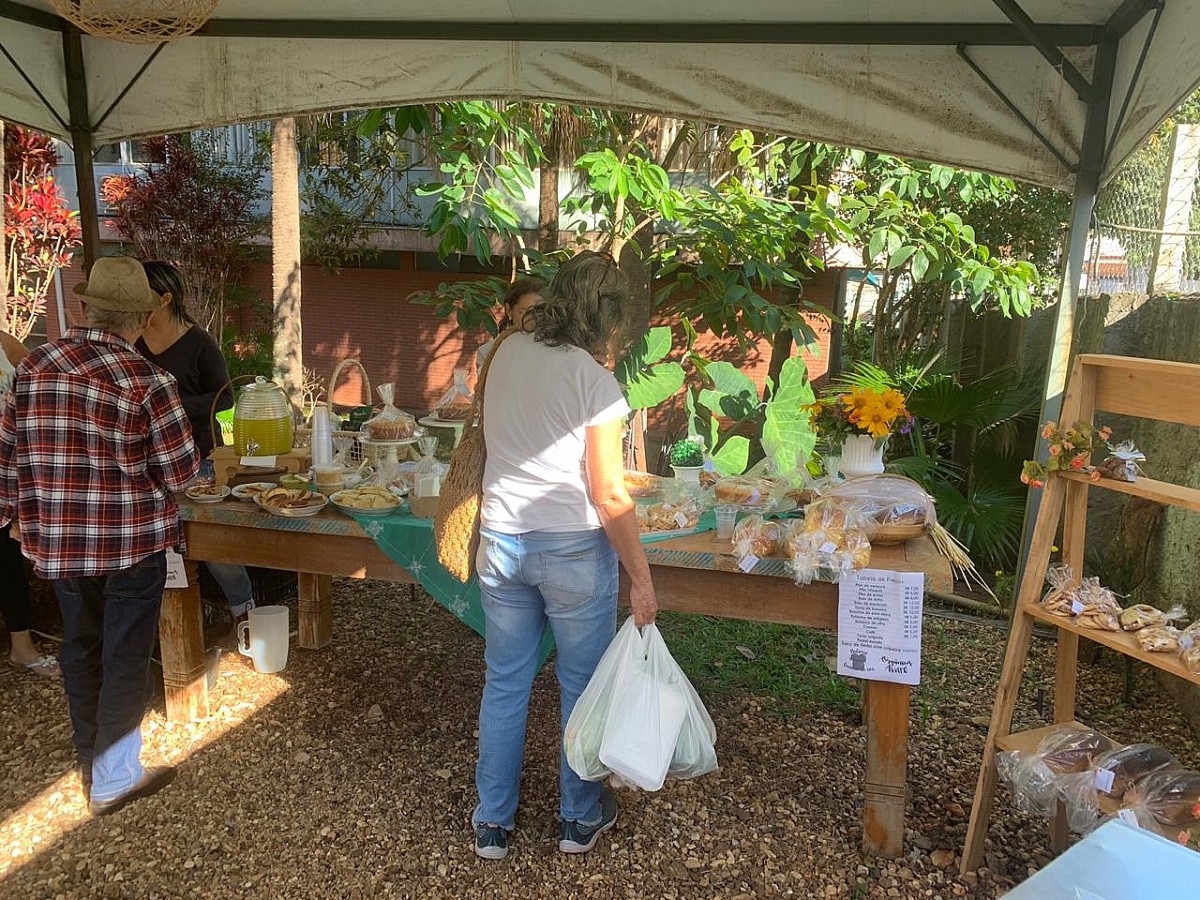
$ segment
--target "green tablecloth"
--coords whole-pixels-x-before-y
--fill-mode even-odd
[[[431,519],[413,517],[406,507],[385,517],[352,516],[389,558],[410,573],[426,592],[453,615],[481,636],[485,636],[486,623],[481,604],[479,583],[474,577],[465,585],[448,572],[438,561]],[[542,636],[541,655],[543,663],[554,647],[552,632],[547,628]]]
[[[409,572],[435,600],[457,618],[481,636],[485,636],[486,623],[481,604],[479,583],[475,578],[463,585],[438,562],[431,519],[413,517],[406,506],[385,517],[353,515],[353,517],[389,558]],[[709,511],[704,513],[694,531],[698,532],[715,528],[715,515]],[[554,647],[552,632],[547,627],[542,638],[542,662]],[[643,544],[670,539],[674,534],[657,535],[649,534],[642,537]]]

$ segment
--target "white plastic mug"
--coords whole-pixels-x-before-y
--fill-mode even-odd
[[[248,620],[238,625],[238,649],[241,654],[251,658],[257,671],[266,674],[281,671],[286,665],[289,647],[289,611],[286,606],[270,605],[255,608],[249,611]]]

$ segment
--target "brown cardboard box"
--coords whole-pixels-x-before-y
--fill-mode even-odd
[[[245,480],[247,476],[255,475],[257,469],[259,474],[276,476],[280,474],[306,472],[311,468],[311,450],[307,448],[296,449],[275,457],[273,466],[260,468],[241,466],[239,457],[232,446],[221,446],[214,449],[208,458],[214,463],[216,485],[227,485],[234,479]],[[274,476],[266,480],[276,480]]]

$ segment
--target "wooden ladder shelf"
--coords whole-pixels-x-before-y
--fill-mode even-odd
[[[1084,571],[1086,521],[1089,489],[1110,490],[1200,512],[1200,490],[1141,477],[1134,483],[1105,479],[1092,483],[1086,475],[1053,473],[1048,479],[1032,535],[980,769],[961,864],[963,873],[976,869],[981,862],[998,779],[994,755],[1003,750],[1034,749],[1051,726],[1013,734],[1011,727],[1034,626],[1038,621],[1057,628],[1054,723],[1074,724],[1079,636],[1084,637],[1199,685],[1200,677],[1184,669],[1175,653],[1149,653],[1142,650],[1132,635],[1079,627],[1073,621],[1047,613],[1039,603],[1056,535],[1062,524],[1062,560],[1080,574]],[[1093,422],[1097,411],[1200,427],[1200,365],[1104,355],[1081,355],[1075,361],[1062,411],[1062,423]],[[1060,851],[1066,844],[1066,822],[1061,805],[1051,824],[1053,846]]]

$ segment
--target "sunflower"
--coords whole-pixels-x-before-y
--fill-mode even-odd
[[[883,393],[880,400],[881,404],[893,420],[905,411],[905,398],[903,394],[894,389],[889,389]]]
[[[861,389],[856,386],[852,386],[849,394],[842,394],[839,398],[848,411],[853,412],[858,412],[873,402],[876,397],[875,392],[869,389]]]
[[[857,426],[877,439],[885,438],[890,433],[891,418],[882,403],[874,403],[865,407],[860,411]]]

